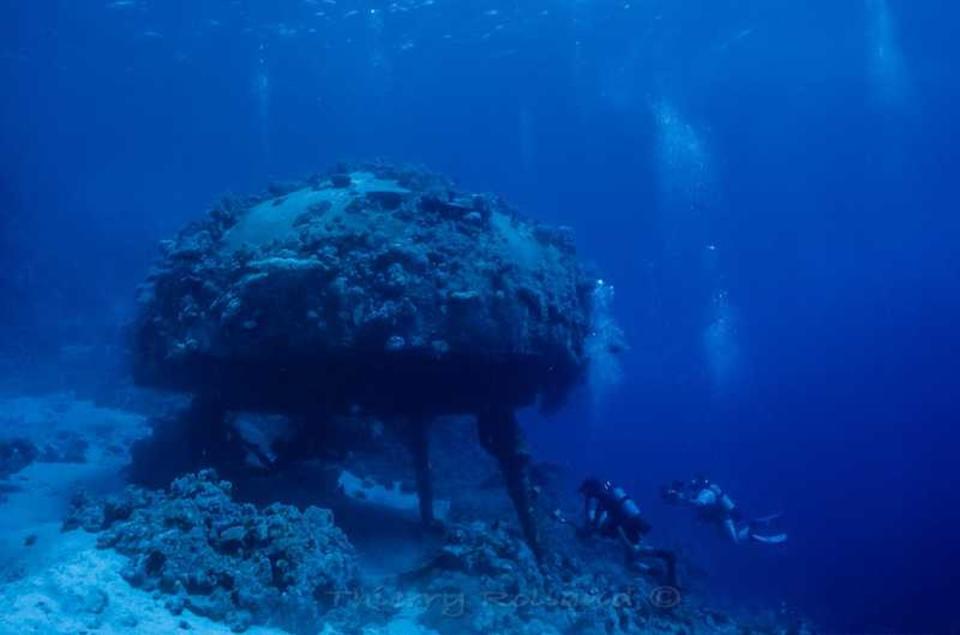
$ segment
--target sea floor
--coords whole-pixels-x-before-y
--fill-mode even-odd
[[[431,602],[404,602],[378,614],[368,625],[359,613],[354,621],[319,624],[314,632],[384,634],[511,632],[515,633],[748,632],[767,633],[806,632],[798,621],[784,622],[773,611],[744,618],[709,609],[709,598],[698,592],[677,602],[654,572],[646,574],[625,570],[622,552],[613,544],[582,544],[570,525],[552,519],[544,522],[544,534],[558,567],[551,575],[541,575],[514,528],[515,520],[493,461],[477,447],[463,422],[444,425],[445,451],[436,454],[437,497],[446,520],[446,533],[424,532],[418,524],[408,491],[409,466],[399,465],[397,457],[348,457],[336,462],[311,461],[278,475],[249,480],[244,496],[260,506],[278,501],[302,507],[313,504],[330,510],[355,549],[365,593],[390,592],[393,598],[431,598]],[[97,545],[97,535],[81,529],[62,531],[63,523],[79,490],[92,499],[117,494],[125,488],[131,445],[151,434],[147,412],[157,403],[126,408],[104,407],[69,393],[0,397],[0,563],[0,633],[229,633],[231,627],[188,610],[171,610],[169,594],[132,587],[122,574],[129,557]],[[517,606],[518,597],[528,603],[550,594],[576,600],[600,587],[640,603],[635,606],[544,607]],[[549,507],[574,515],[576,499],[552,497],[546,469],[537,480]],[[346,495],[342,480],[347,466],[374,496]],[[244,632],[256,634],[288,632],[255,623]],[[452,588],[468,595],[447,595]]]
[[[0,516],[0,633],[172,633],[185,630],[204,633],[230,633],[229,627],[191,614],[174,615],[164,606],[164,598],[133,588],[120,575],[126,559],[116,552],[96,548],[96,535],[80,531],[62,532],[61,527],[72,497],[80,489],[97,496],[116,492],[124,486],[123,469],[128,463],[127,450],[133,441],[149,433],[144,416],[98,406],[65,393],[33,397],[0,398],[0,439],[22,439],[30,442],[41,452],[33,462],[3,480],[3,499]],[[247,632],[259,634],[280,633],[274,630],[256,627]]]

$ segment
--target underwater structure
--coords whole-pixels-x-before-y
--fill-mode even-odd
[[[591,305],[596,283],[577,258],[570,231],[525,220],[498,197],[460,191],[448,180],[420,169],[378,164],[339,167],[299,183],[272,186],[261,196],[225,199],[205,217],[162,245],[162,256],[142,289],[133,338],[133,374],[140,385],[188,392],[194,399],[184,417],[193,431],[191,442],[212,449],[224,439],[224,417],[233,410],[299,415],[310,423],[302,434],[317,435],[332,417],[365,413],[396,423],[411,449],[422,520],[433,523],[433,495],[429,449],[431,421],[445,414],[475,415],[480,444],[497,459],[527,542],[538,555],[539,543],[527,470],[529,462],[514,411],[537,402],[545,409],[556,407],[587,372],[585,343],[591,332]]]

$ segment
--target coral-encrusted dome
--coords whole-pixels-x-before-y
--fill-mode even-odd
[[[272,187],[268,194],[250,199],[229,199],[164,246],[164,255],[145,286],[135,333],[134,368],[139,383],[198,392],[213,389],[236,407],[287,409],[320,407],[334,411],[355,406],[390,412],[473,412],[491,400],[518,407],[543,396],[548,404],[558,401],[583,374],[592,285],[577,261],[569,233],[521,219],[498,198],[456,191],[447,180],[424,172],[379,165],[340,169],[296,185]]]

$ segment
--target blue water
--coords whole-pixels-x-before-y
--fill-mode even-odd
[[[834,632],[957,632],[960,499],[956,465],[960,403],[960,216],[957,202],[960,126],[958,6],[945,0],[806,0],[631,0],[284,0],[0,0],[0,350],[25,374],[71,342],[116,340],[160,239],[168,237],[225,191],[254,192],[271,180],[302,176],[341,159],[383,158],[424,164],[474,190],[499,192],[531,216],[574,227],[581,253],[617,288],[614,310],[630,341],[618,385],[580,393],[550,422],[526,416],[537,452],[624,482],[651,516],[658,541],[684,543],[731,603],[794,605]],[[782,511],[792,539],[785,549],[751,550],[724,545],[656,501],[658,484],[706,471],[751,511]]]

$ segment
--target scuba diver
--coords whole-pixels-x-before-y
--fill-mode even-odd
[[[620,487],[614,485],[609,481],[603,481],[593,478],[587,478],[578,489],[584,500],[584,526],[578,529],[578,534],[584,538],[596,533],[604,537],[618,537],[627,548],[627,555],[631,562],[643,558],[653,558],[663,560],[666,567],[667,582],[671,586],[676,586],[676,556],[672,551],[647,547],[643,545],[643,538],[651,529],[650,524],[642,517],[639,507]]]
[[[767,544],[780,544],[786,542],[788,537],[786,533],[772,534],[756,533],[762,527],[766,526],[779,517],[779,514],[751,520],[745,520],[742,513],[732,500],[717,484],[702,476],[698,476],[688,483],[677,481],[670,485],[662,488],[661,495],[664,501],[671,505],[692,507],[696,510],[700,520],[717,525],[731,541],[738,544],[749,541]]]

